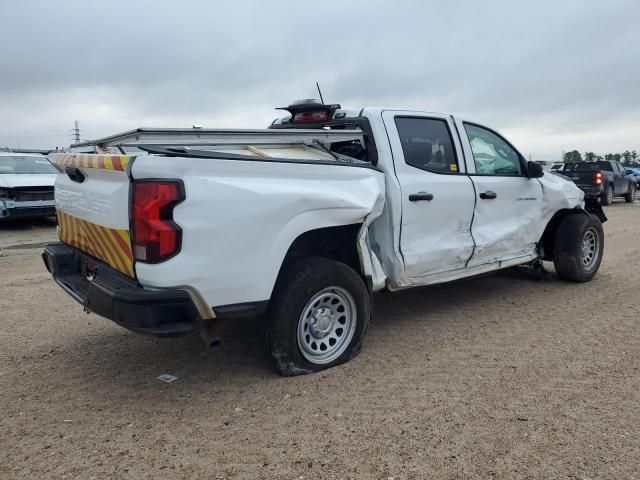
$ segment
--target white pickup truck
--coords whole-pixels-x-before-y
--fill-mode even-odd
[[[604,245],[602,210],[596,200],[584,202],[583,193],[571,182],[527,161],[505,138],[492,129],[445,114],[382,108],[353,110],[307,101],[286,107],[292,116],[277,120],[266,130],[141,129],[73,146],[74,152],[55,156],[59,172],[55,187],[60,242],[45,246],[43,261],[58,284],[86,308],[131,330],[165,337],[199,331],[208,344],[218,343],[217,320],[261,315],[263,349],[270,365],[282,376],[313,372],[345,362],[360,352],[370,319],[372,293],[386,289],[392,291],[452,281],[520,265],[541,265],[541,260],[553,260],[558,277],[575,282],[589,281],[599,269]]]

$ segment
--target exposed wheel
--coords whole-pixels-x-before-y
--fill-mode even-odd
[[[564,218],[560,224],[556,233],[554,255],[554,266],[559,277],[564,280],[579,282],[585,282],[591,280],[598,270],[601,262],[604,249],[604,232],[600,221],[595,215],[574,214]]]
[[[601,199],[603,205],[607,206],[612,204],[614,196],[614,192],[613,187],[609,185],[606,188],[602,195]]]
[[[280,275],[266,316],[263,320],[262,342],[266,359],[272,368],[281,375],[288,376],[320,371],[348,361],[360,352],[370,319],[370,306],[369,293],[361,277],[351,267],[339,262],[322,258],[310,258],[286,265]]]
[[[629,192],[625,195],[625,199],[626,203],[633,203],[635,199],[636,189],[635,185],[633,183],[630,187]]]

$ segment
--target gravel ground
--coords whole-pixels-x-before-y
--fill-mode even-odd
[[[26,220],[22,219],[16,220],[2,220],[0,223],[0,250],[28,246],[32,248],[39,247],[50,241],[57,240],[55,227],[56,223],[55,217],[47,218],[32,220]]]
[[[593,281],[583,285],[533,280],[511,272],[413,292],[379,295],[375,300],[375,315],[363,353],[349,364],[319,374],[285,379],[275,376],[264,366],[253,321],[226,322],[222,348],[206,351],[198,337],[159,341],[127,332],[94,315],[88,315],[52,282],[41,263],[39,247],[3,249],[0,259],[0,319],[0,478],[38,479],[59,478],[185,478],[395,478],[640,478],[640,324],[640,260],[638,246],[639,206],[617,203],[607,208],[606,251],[601,270]],[[2,238],[17,234],[12,226],[0,232],[1,245],[16,244]],[[155,378],[167,372],[179,378],[168,385]]]

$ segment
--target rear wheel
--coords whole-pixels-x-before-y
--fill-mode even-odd
[[[633,203],[635,200],[636,188],[635,184],[632,184],[629,189],[629,191],[625,196],[625,201],[628,203]]]
[[[585,282],[591,280],[598,270],[601,262],[604,249],[604,233],[600,220],[593,215],[576,214],[565,217],[559,226],[556,233],[554,257],[554,264],[557,274],[561,279],[576,282]]]
[[[263,324],[262,340],[265,357],[272,368],[281,375],[290,376],[323,370],[348,361],[359,353],[370,319],[370,304],[368,291],[360,275],[344,263],[322,258],[311,258],[286,265],[278,280],[267,315]]]
[[[614,192],[613,187],[609,185],[606,188],[602,195],[601,200],[602,198],[602,204],[607,206],[612,204],[614,196]]]

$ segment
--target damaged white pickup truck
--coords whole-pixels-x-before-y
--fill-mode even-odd
[[[360,351],[369,324],[372,293],[385,289],[391,291],[452,281],[519,265],[540,265],[542,260],[553,260],[558,277],[575,282],[589,281],[599,269],[605,243],[601,221],[607,220],[597,202],[584,203],[583,194],[573,183],[553,174],[543,174],[540,165],[528,161],[495,130],[445,114],[369,107],[355,111],[308,101],[286,107],[292,116],[277,120],[267,130],[166,130],[140,129],[74,146],[74,153],[57,155],[54,160],[59,170],[55,191],[60,242],[45,246],[43,261],[59,285],[86,308],[136,332],[167,336],[199,331],[210,345],[219,341],[216,331],[219,319],[261,315],[262,340],[267,360],[279,374],[291,375],[321,370],[348,361]]]

